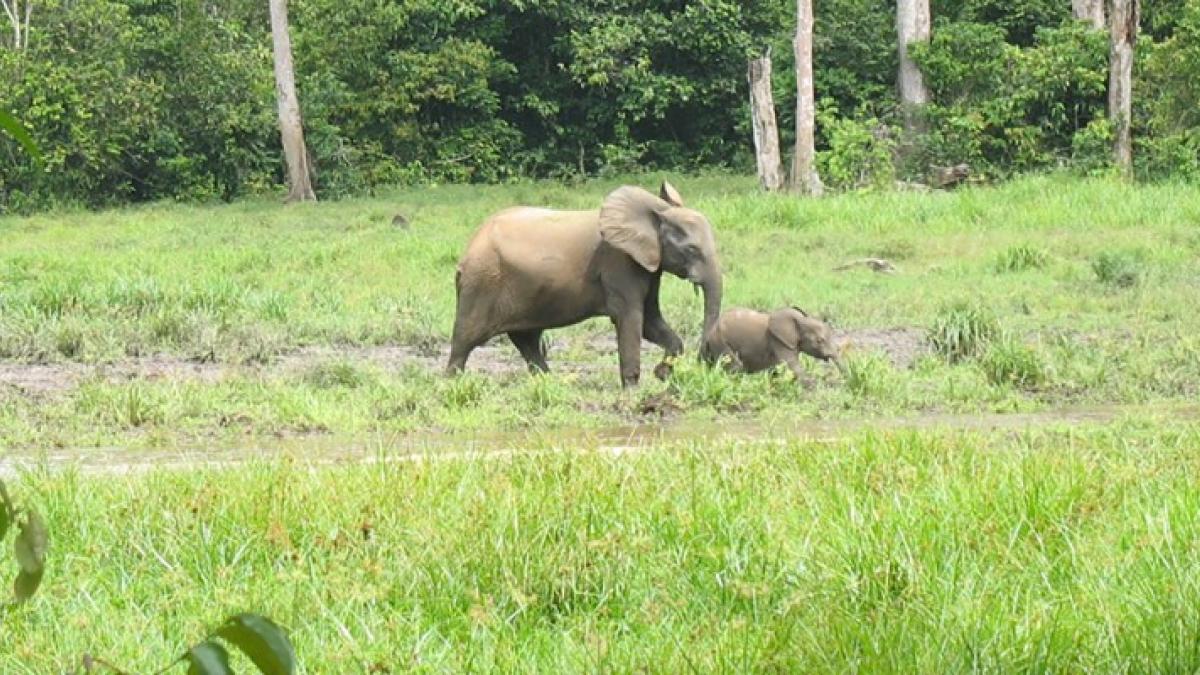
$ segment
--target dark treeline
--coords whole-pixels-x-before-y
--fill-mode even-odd
[[[794,0],[292,0],[290,5],[297,80],[318,193],[327,196],[364,192],[376,185],[420,181],[500,181],[516,177],[563,177],[651,168],[752,167],[745,71],[747,57],[772,46],[781,129],[790,129],[794,97],[790,43],[794,19]],[[0,209],[31,209],[59,203],[107,204],[166,198],[222,200],[274,188],[282,179],[266,0],[32,0],[30,28],[21,45],[0,37],[0,104],[30,126],[46,157],[39,168],[9,138],[0,139]],[[1106,119],[1107,37],[1070,20],[1070,0],[933,0],[934,38],[917,56],[933,94],[926,142],[897,167],[894,0],[823,0],[816,5],[815,67],[820,171],[829,186],[844,188],[921,175],[929,165],[964,162],[989,177],[1062,166],[1085,172],[1106,169],[1112,131]],[[1200,178],[1200,0],[1154,0],[1143,12],[1135,72],[1136,171],[1142,178]]]

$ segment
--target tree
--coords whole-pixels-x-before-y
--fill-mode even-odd
[[[24,50],[28,44],[28,37],[33,0],[9,0],[0,0],[11,26],[13,34],[13,50]]]
[[[1140,0],[1111,0],[1110,13],[1110,64],[1108,102],[1108,113],[1114,132],[1114,163],[1128,177],[1132,171],[1132,150],[1131,127],[1132,103],[1132,72],[1134,52],[1140,14]]]
[[[763,188],[768,191],[777,191],[783,187],[784,179],[779,143],[772,88],[772,65],[769,47],[763,57],[749,60],[747,75],[750,89],[750,104],[753,135],[759,180]]]
[[[897,76],[897,84],[904,120],[905,129],[909,136],[922,130],[921,109],[930,101],[930,94],[920,70],[909,53],[909,45],[919,42],[926,43],[930,41],[931,31],[929,0],[898,0],[896,18],[899,64]]]
[[[1072,15],[1075,19],[1088,22],[1094,30],[1102,30],[1105,26],[1104,0],[1072,0]]]
[[[796,113],[796,136],[791,179],[792,189],[803,194],[818,196],[824,191],[815,166],[815,102],[813,84],[812,49],[813,25],[813,0],[797,0],[797,25],[793,43],[797,92]]]
[[[291,45],[288,21],[286,0],[269,0],[270,17],[272,30],[275,74],[279,117],[279,124],[286,164],[289,189],[287,201],[315,201],[316,197],[311,184],[311,169],[309,165],[307,149],[304,140],[300,107],[295,87]]]

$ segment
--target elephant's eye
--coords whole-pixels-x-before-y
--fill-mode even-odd
[[[685,248],[686,254],[690,257],[700,257],[700,251],[699,247],[694,244],[688,244]]]

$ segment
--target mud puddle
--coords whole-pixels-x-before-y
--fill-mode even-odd
[[[448,346],[442,345],[440,349],[424,349],[408,346],[388,346],[348,348],[308,347],[280,354],[268,363],[248,364],[202,362],[176,356],[163,355],[132,358],[101,364],[72,362],[34,363],[0,362],[0,395],[8,391],[19,395],[42,399],[65,395],[87,381],[98,380],[108,382],[139,381],[165,381],[215,383],[230,377],[245,376],[280,379],[298,376],[315,367],[332,362],[346,362],[387,372],[401,372],[410,367],[440,374],[448,357]],[[616,341],[610,330],[589,335],[551,339],[550,354],[551,368],[558,372],[583,373],[616,372]],[[837,340],[849,349],[878,352],[899,368],[906,368],[926,350],[923,330],[898,327],[837,332]],[[498,338],[472,352],[468,371],[493,375],[514,375],[526,373],[526,365],[505,338]],[[643,363],[656,363],[662,352],[646,342],[643,346]],[[579,346],[590,353],[585,362],[574,361],[562,354]]]
[[[153,470],[235,467],[252,463],[288,460],[315,470],[321,467],[378,462],[468,461],[554,453],[597,453],[615,455],[648,451],[665,444],[692,441],[717,442],[793,440],[832,442],[861,433],[911,430],[984,432],[1031,430],[1102,425],[1129,418],[1166,422],[1200,422],[1200,406],[1106,406],[1021,413],[960,414],[934,414],[904,417],[797,421],[782,425],[755,419],[706,423],[685,422],[613,427],[591,430],[565,429],[543,432],[383,435],[351,437],[326,436],[260,440],[238,445],[180,447],[159,449],[95,448],[58,449],[44,452],[10,451],[0,460],[0,477],[12,477],[23,471],[73,468],[85,474],[127,474]]]

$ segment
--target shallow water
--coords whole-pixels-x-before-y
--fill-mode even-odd
[[[1169,422],[1200,421],[1200,406],[1100,406],[1021,413],[925,414],[906,417],[816,420],[797,419],[783,424],[761,420],[685,421],[603,428],[461,434],[427,433],[402,435],[338,436],[308,436],[250,440],[240,444],[179,446],[171,448],[70,448],[41,451],[8,451],[0,461],[0,476],[13,477],[23,471],[74,468],[83,473],[134,473],[148,470],[229,467],[284,458],[315,468],[348,463],[498,459],[517,455],[553,452],[594,452],[616,454],[645,451],[669,442],[792,439],[814,442],[831,442],[864,431],[931,430],[982,431],[1094,426],[1115,422],[1125,418]]]

